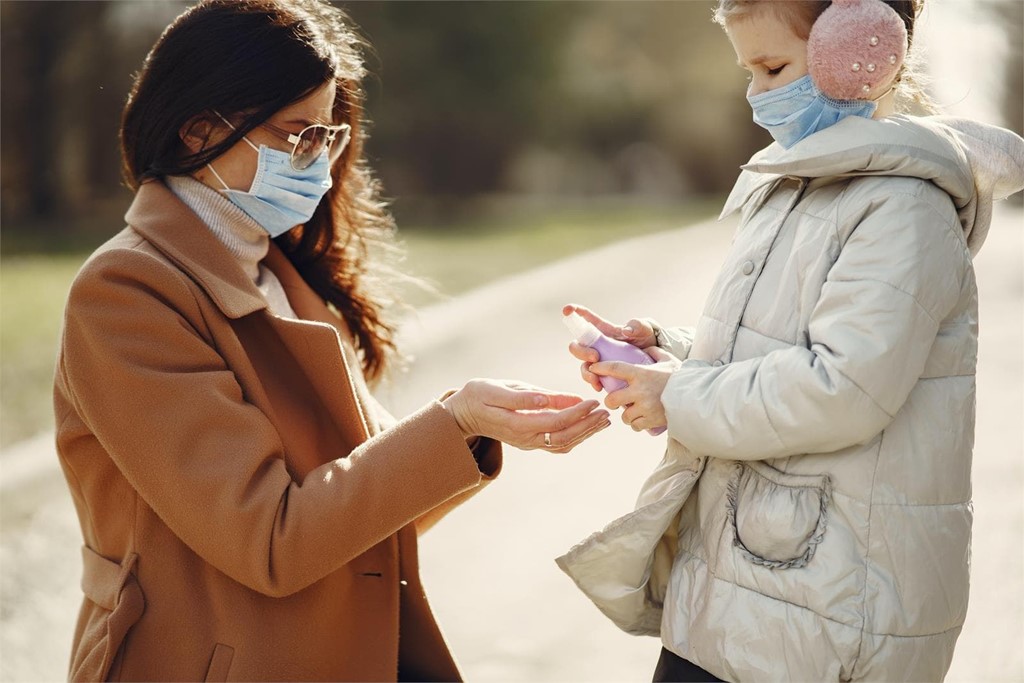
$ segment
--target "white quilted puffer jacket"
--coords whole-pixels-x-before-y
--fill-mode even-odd
[[[666,330],[666,348],[685,360],[662,394],[670,437],[666,456],[642,489],[635,511],[588,538],[556,561],[605,614],[627,633],[659,635],[666,647],[726,681],[942,680],[967,610],[972,511],[971,480],[978,322],[973,261],[990,223],[992,202],[1024,187],[1024,140],[1009,131],[960,119],[895,116],[879,120],[850,117],[786,150],[773,143],[746,164],[722,215],[742,209],[741,223],[696,329]]]

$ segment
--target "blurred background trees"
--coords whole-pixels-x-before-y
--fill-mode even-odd
[[[469,2],[383,2],[374,0],[344,4],[369,42],[368,115],[372,122],[368,153],[383,182],[408,248],[408,271],[433,279],[445,294],[456,294],[493,279],[629,236],[686,225],[715,213],[745,159],[770,139],[752,120],[744,95],[746,81],[720,28],[710,21],[715,0],[569,2],[565,0]],[[120,183],[117,135],[120,113],[134,74],[163,28],[189,4],[184,0],[0,0],[0,341],[0,449],[52,427],[50,392],[61,314],[69,283],[88,252],[119,230],[131,195]],[[937,100],[949,111],[1022,130],[1024,0],[930,0],[917,29],[917,49],[924,49]],[[432,299],[413,292],[413,304]]]
[[[767,138],[751,124],[742,96],[744,80],[719,29],[711,23],[711,0],[684,2],[360,2],[345,5],[373,47],[367,58],[373,75],[367,83],[372,136],[368,151],[400,216],[412,223],[449,220],[479,206],[481,197],[523,195],[556,199],[619,195],[668,201],[727,190],[739,164]],[[45,238],[74,244],[114,230],[129,195],[120,185],[116,134],[120,111],[134,73],[161,30],[188,3],[172,0],[157,2],[45,2],[5,0],[1,4],[2,201],[0,208],[5,247],[17,246],[26,235],[35,247]]]
[[[714,0],[634,2],[360,2],[344,4],[371,44],[368,114],[373,122],[369,153],[404,225],[447,221],[480,207],[480,197],[521,196],[559,201],[614,196],[669,202],[728,190],[739,165],[769,138],[752,124],[743,95],[745,81],[719,28],[710,21]],[[96,230],[107,235],[116,227],[129,195],[120,185],[116,134],[120,111],[134,73],[162,28],[188,4],[177,0],[150,2],[5,0],[0,4],[2,200],[0,207],[5,246],[11,247],[28,233],[36,247],[50,237],[59,242],[96,241]],[[981,0],[1006,31],[1009,58],[1005,70],[1004,123],[1021,128],[1022,0]]]
[[[6,247],[26,232],[40,238],[37,244],[80,241],[90,229],[112,234],[110,218],[115,205],[123,211],[127,191],[120,187],[117,136],[121,110],[135,71],[164,26],[185,6],[176,2],[144,2],[70,1],[44,2],[3,0],[0,5],[0,180],[2,187],[0,218]]]

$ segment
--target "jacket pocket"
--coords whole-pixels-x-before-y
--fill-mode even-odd
[[[137,561],[137,554],[131,553],[119,564],[105,558],[86,546],[82,546],[83,570],[81,586],[86,599],[79,620],[78,632],[69,673],[69,681],[105,681],[130,629],[143,615],[145,603],[143,593],[132,571]]]
[[[226,681],[234,653],[234,648],[220,643],[218,643],[214,650],[204,681],[209,682],[219,682]]]
[[[800,475],[784,473],[760,461],[738,463],[727,488],[727,505],[729,521],[734,533],[733,544],[748,561],[774,569],[803,568],[812,558],[825,533],[831,497],[831,482],[828,475]]]

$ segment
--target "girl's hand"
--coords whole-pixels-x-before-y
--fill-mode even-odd
[[[605,320],[585,307],[574,304],[568,304],[563,307],[562,312],[563,316],[575,312],[596,326],[601,333],[612,338],[627,342],[643,350],[656,345],[655,332],[653,327],[648,323],[635,319],[630,319],[625,325],[619,326]]]
[[[670,377],[683,364],[678,358],[657,347],[647,349],[648,354],[657,362],[653,365],[636,365],[615,361],[603,361],[592,364],[590,370],[594,375],[615,377],[629,383],[625,388],[609,393],[605,400],[605,404],[610,410],[625,406],[621,419],[635,431],[639,431],[667,426],[667,420],[660,397]]]
[[[571,304],[563,307],[562,311],[563,315],[575,312],[594,325],[604,334],[612,338],[627,342],[641,349],[645,349],[656,346],[656,342],[653,327],[649,324],[633,318],[623,326],[617,326],[605,320],[588,309],[582,306]],[[597,376],[590,371],[590,365],[600,359],[597,351],[573,341],[569,345],[569,350],[572,355],[583,362],[581,366],[581,377],[597,391],[602,391],[602,386]]]
[[[610,425],[608,412],[602,409],[596,400],[584,400],[577,395],[553,392],[516,381],[482,379],[474,379],[443,401],[444,407],[451,412],[460,428],[467,437],[477,435],[492,438],[524,450],[541,449],[556,453],[566,453],[590,436]]]
[[[597,391],[601,391],[603,387],[600,383],[598,376],[589,371],[591,364],[599,361],[599,355],[597,351],[589,347],[584,346],[573,340],[569,345],[569,350],[572,355],[578,359],[584,361],[581,366],[581,377]]]

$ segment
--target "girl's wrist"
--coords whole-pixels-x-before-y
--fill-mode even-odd
[[[651,344],[648,346],[655,346],[663,349],[663,341],[664,341],[662,328],[652,321],[649,321],[653,331],[651,339]]]

